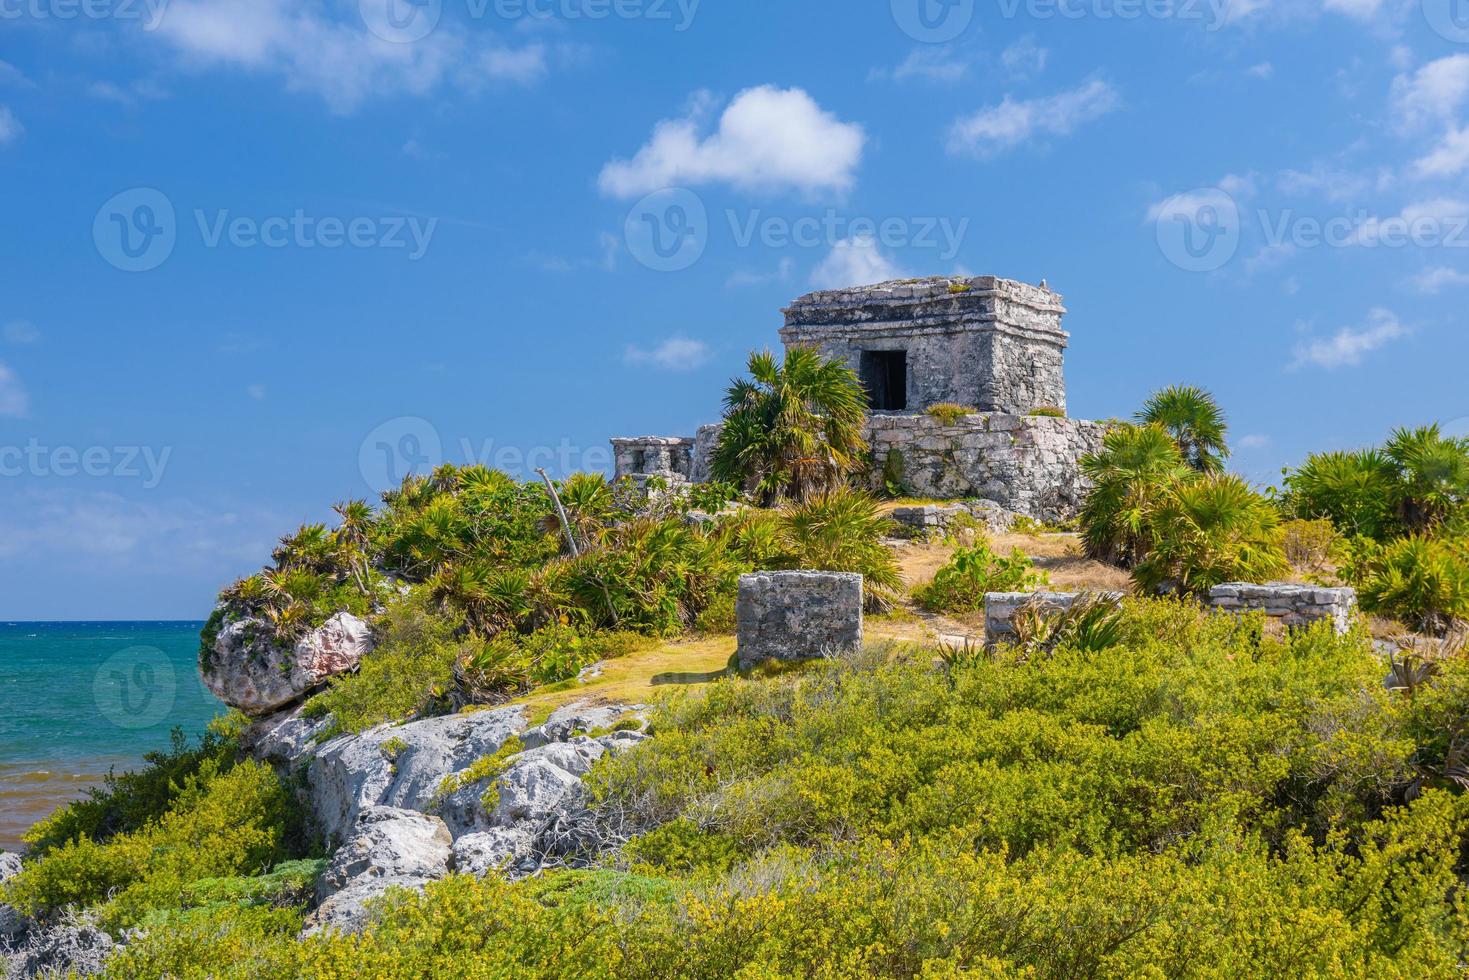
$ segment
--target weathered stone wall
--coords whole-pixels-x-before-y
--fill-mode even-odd
[[[712,457],[723,429],[723,423],[714,423],[701,426],[697,430],[692,451],[690,478],[693,483],[705,483],[712,482]]]
[[[686,437],[646,437],[610,439],[614,454],[614,479],[654,477],[660,477],[672,483],[690,482],[695,439]]]
[[[1345,634],[1350,627],[1351,616],[1356,604],[1356,592],[1350,588],[1327,588],[1303,585],[1282,584],[1260,585],[1241,583],[1229,583],[1211,588],[1207,603],[1214,608],[1236,612],[1262,609],[1269,617],[1281,619],[1287,626],[1303,626],[1321,620],[1330,621],[1338,634]]]
[[[890,515],[903,531],[915,537],[923,537],[944,533],[962,517],[970,518],[984,526],[989,533],[996,534],[1007,533],[1013,525],[1017,515],[988,500],[962,502],[952,505],[926,505],[895,508]]]
[[[1090,594],[1104,596],[1120,606],[1125,595],[1120,592],[1087,593],[1039,592],[1023,593],[988,593],[985,598],[985,637],[988,644],[1014,637],[1014,619],[1017,612],[1028,604],[1039,603],[1057,610],[1069,610],[1079,598]]]
[[[907,352],[907,411],[920,410],[941,401],[973,406],[985,411],[1021,414],[1042,406],[1066,407],[1063,358],[1068,338],[1060,323],[1065,312],[1059,295],[1046,288],[994,277],[942,278],[897,281],[856,288],[816,292],[799,298],[786,310],[781,339],[785,345],[808,344],[860,371],[861,352],[902,350]]]
[[[1095,422],[1054,417],[974,414],[949,422],[926,415],[873,415],[867,431],[875,462],[873,484],[881,480],[881,468],[892,449],[902,455],[904,483],[912,495],[940,499],[980,498],[996,502],[1000,507],[1042,521],[1062,521],[1077,515],[1087,490],[1078,461],[1083,454],[1100,449],[1105,427]]]
[[[863,637],[863,579],[860,574],[812,571],[786,571],[749,573],[740,577],[736,609],[739,664],[742,670],[766,660],[814,660],[833,652],[862,646]]]

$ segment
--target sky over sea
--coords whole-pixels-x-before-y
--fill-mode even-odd
[[[822,0],[0,0],[0,618],[204,618],[220,585],[263,564],[277,536],[436,461],[483,462],[520,474],[610,468],[609,435],[686,434],[718,415],[723,388],[753,348],[777,345],[781,306],[812,289],[928,274],[992,274],[1051,285],[1067,299],[1069,409],[1081,418],[1127,417],[1153,388],[1184,381],[1212,389],[1230,414],[1235,469],[1264,484],[1311,451],[1380,442],[1395,427],[1437,420],[1469,434],[1464,313],[1469,296],[1469,0]]]

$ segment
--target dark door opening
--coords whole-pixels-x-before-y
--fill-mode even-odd
[[[906,383],[907,379],[906,350],[890,351],[865,351],[861,352],[860,375],[862,382],[868,393],[870,407],[874,410],[886,410],[901,411],[907,408]]]

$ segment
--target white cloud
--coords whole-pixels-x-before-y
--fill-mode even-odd
[[[0,418],[25,418],[29,413],[29,395],[19,378],[4,362],[0,362]]]
[[[794,261],[789,257],[782,257],[775,270],[768,272],[755,272],[748,270],[735,270],[728,278],[725,284],[727,288],[735,288],[760,285],[775,282],[783,282],[789,280],[794,266]]]
[[[15,320],[6,323],[0,330],[0,334],[7,343],[22,345],[32,344],[40,340],[41,336],[40,332],[31,322],[24,320]]]
[[[691,371],[707,363],[710,353],[707,345],[701,341],[675,335],[651,350],[628,347],[624,354],[624,363],[633,366],[649,366],[666,371]]]
[[[1410,130],[1431,123],[1449,122],[1456,118],[1460,109],[1469,97],[1469,54],[1459,53],[1438,59],[1423,66],[1414,74],[1399,75],[1393,82],[1392,95],[1395,120],[1400,128]]]
[[[1447,287],[1469,285],[1469,274],[1445,265],[1424,270],[1411,279],[1413,288],[1425,294],[1435,294]]]
[[[1271,439],[1268,435],[1258,434],[1247,434],[1237,440],[1236,445],[1239,449],[1246,450],[1255,450],[1264,448],[1270,445]]]
[[[8,107],[0,105],[0,146],[14,141],[24,134],[24,127]]]
[[[985,157],[1014,148],[1037,136],[1067,136],[1082,124],[1098,119],[1119,108],[1121,99],[1115,89],[1106,81],[1094,80],[1075,89],[1047,97],[1018,101],[1007,96],[1000,104],[959,119],[950,127],[949,152]]]
[[[246,387],[246,394],[255,401],[264,400],[267,392],[264,386],[260,384],[251,384]]]
[[[934,82],[949,83],[957,82],[968,74],[970,62],[957,54],[952,47],[938,46],[917,48],[910,52],[900,64],[891,69],[882,68],[874,69],[869,73],[869,78],[899,81],[916,78]]]
[[[1374,308],[1369,313],[1365,324],[1354,327],[1344,327],[1328,338],[1309,339],[1297,345],[1292,369],[1312,365],[1329,370],[1361,364],[1366,356],[1391,342],[1408,336],[1410,331],[1393,312],[1383,308]]]
[[[700,131],[711,100],[707,93],[696,94],[690,114],[658,123],[651,138],[631,160],[613,160],[604,167],[598,180],[601,192],[616,197],[632,197],[673,186],[690,186],[721,182],[743,189],[794,189],[806,193],[847,191],[853,186],[867,136],[860,125],[842,122],[819,106],[804,90],[762,86],[741,91],[722,113],[715,132],[701,138]]]
[[[161,86],[149,80],[138,80],[125,87],[104,79],[90,84],[87,89],[88,94],[92,97],[122,105],[133,105],[140,101],[162,99],[168,94]]]
[[[1263,80],[1267,80],[1273,77],[1275,70],[1273,64],[1267,61],[1252,66],[1246,70],[1246,74],[1251,77]]]
[[[811,281],[817,288],[830,289],[873,284],[903,277],[903,273],[891,259],[883,253],[877,241],[868,236],[858,236],[836,242],[829,254],[813,271]]]
[[[1329,170],[1318,165],[1308,172],[1287,170],[1280,174],[1276,182],[1279,189],[1289,194],[1317,194],[1333,201],[1348,202],[1358,199],[1374,189],[1383,189],[1383,178],[1374,179],[1365,175],[1342,171]]]
[[[1457,175],[1469,167],[1469,126],[1462,128],[1450,128],[1445,134],[1436,148],[1415,162],[1414,169],[1420,175],[1428,177],[1447,177]]]
[[[514,51],[496,41],[474,42],[441,24],[438,29],[414,43],[395,43],[372,34],[354,10],[339,20],[326,17],[305,0],[173,0],[159,27],[150,33],[178,49],[190,63],[205,66],[221,65],[282,76],[290,90],[319,94],[335,112],[351,112],[371,95],[425,95],[446,79],[473,89],[492,81],[526,83],[545,74],[545,52],[538,44]]]
[[[1020,38],[1004,49],[1001,55],[1001,62],[1005,69],[1014,74],[1023,75],[1038,74],[1045,70],[1049,57],[1049,49],[1038,46],[1033,36],[1027,35]]]
[[[285,524],[285,517],[261,512],[246,513],[219,506],[204,506],[182,499],[151,503],[136,501],[112,492],[86,492],[56,487],[14,494],[0,512],[0,555],[9,558],[35,554],[60,563],[74,562],[91,570],[99,560],[134,569],[150,566],[152,561],[218,571],[220,566],[257,564],[268,558],[274,537]]]

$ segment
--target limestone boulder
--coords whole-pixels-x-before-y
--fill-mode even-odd
[[[420,720],[404,724],[379,726],[358,735],[339,735],[318,746],[308,765],[307,777],[312,808],[327,839],[344,840],[362,811],[372,806],[391,806],[426,812],[439,800],[446,779],[465,770],[482,758],[496,753],[506,741],[526,728],[523,709],[511,707]]]
[[[368,903],[394,887],[417,889],[450,873],[453,840],[441,819],[411,810],[376,805],[360,811],[349,839],[336,852],[317,886],[318,907],[306,931],[330,929],[346,932],[361,931],[369,919]]]
[[[355,669],[363,656],[373,650],[373,636],[367,623],[351,613],[339,613],[317,628],[306,633],[291,648],[277,644],[267,623],[253,617],[230,621],[219,631],[209,655],[201,658],[200,671],[206,686],[222,701],[253,717],[269,714],[295,702],[333,676]]]

